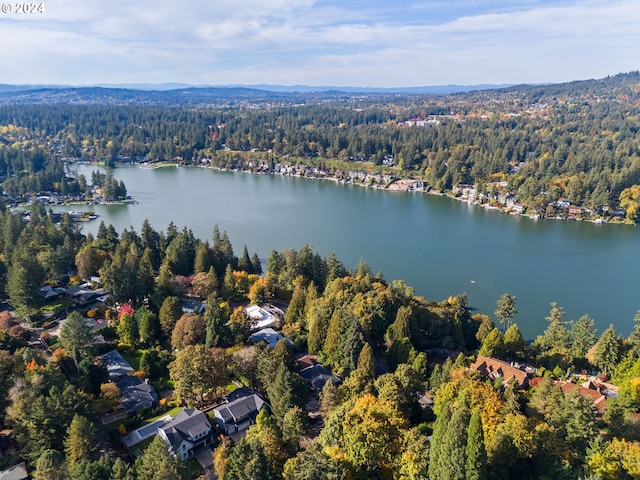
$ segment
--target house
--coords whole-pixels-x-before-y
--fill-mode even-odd
[[[107,368],[108,373],[111,380],[115,381],[120,378],[133,372],[134,370],[131,366],[117,350],[114,350],[105,354],[100,357]]]
[[[528,385],[528,377],[526,372],[504,361],[490,357],[485,357],[479,355],[474,363],[472,363],[468,369],[478,371],[483,376],[495,380],[499,377],[502,381],[502,385],[505,386],[513,379],[519,388],[526,388]]]
[[[72,286],[67,289],[65,293],[73,302],[79,305],[86,305],[100,297],[104,296],[106,292],[101,288],[94,290],[81,286]]]
[[[252,305],[245,308],[246,315],[251,319],[253,325],[251,330],[259,330],[265,328],[270,327],[274,325],[279,321],[278,317],[265,309],[257,305]]]
[[[227,396],[224,403],[218,406],[213,409],[217,426],[224,433],[228,435],[246,430],[255,423],[255,420],[259,412],[267,406],[262,397],[256,392],[247,388],[243,387],[236,390]]]
[[[248,341],[252,343],[258,343],[264,341],[268,349],[273,349],[281,339],[286,338],[277,332],[271,328],[265,328],[261,330],[256,332],[249,336]],[[286,340],[292,343],[290,339]]]
[[[4,470],[0,471],[0,480],[26,480],[30,478],[27,472],[25,462],[15,465]]]
[[[317,357],[313,355],[306,355],[306,356],[299,358],[296,362],[298,369],[298,373],[310,386],[313,391],[320,392],[324,387],[327,381],[331,380],[334,385],[340,383],[341,379],[333,374],[332,372],[317,361]]]
[[[163,440],[167,443],[169,451],[174,457],[182,461],[193,457],[194,450],[201,446],[210,444],[213,440],[214,434],[212,427],[206,415],[202,412],[196,409],[189,409],[185,408],[178,413],[168,424],[158,428],[158,433]]]
[[[39,288],[42,293],[46,302],[54,298],[58,298],[59,297],[67,291],[64,288],[60,287],[53,288],[50,286],[46,286]]]
[[[603,414],[606,408],[606,397],[597,387],[592,381],[588,381],[580,385],[572,383],[571,381],[565,381],[563,382],[557,381],[553,383],[559,386],[565,394],[575,391],[581,396],[591,399],[598,410],[599,415]]]
[[[204,314],[206,308],[206,304],[202,302],[191,300],[187,300],[183,302],[182,309],[183,313],[195,313],[200,315]]]
[[[158,398],[154,388],[149,384],[142,381],[138,376],[129,375],[122,377],[115,382],[121,393],[121,402],[126,412],[130,414],[138,411],[144,408],[151,408],[158,405]]]

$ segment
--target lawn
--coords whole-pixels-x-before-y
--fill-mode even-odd
[[[169,414],[173,417],[174,417],[181,411],[183,407],[175,407],[171,409],[162,413],[161,414],[151,418],[144,420],[142,424],[148,424],[165,416]]]
[[[72,301],[66,298],[58,298],[44,305],[40,309],[41,313],[53,312],[54,313],[64,310],[74,305]]]
[[[120,353],[136,372],[140,370],[140,361],[143,354],[149,350],[142,349],[138,350],[133,349],[132,348]]]

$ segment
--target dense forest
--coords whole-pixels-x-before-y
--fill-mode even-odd
[[[640,144],[637,127],[640,105],[640,73],[634,72],[600,79],[545,86],[520,86],[503,89],[442,95],[308,94],[239,95],[237,103],[212,99],[204,103],[133,101],[124,94],[121,103],[100,104],[99,96],[85,105],[59,99],[53,105],[41,100],[11,103],[8,97],[0,107],[0,179],[5,181],[4,190],[24,194],[62,182],[56,159],[83,159],[108,163],[170,160],[188,164],[206,164],[227,168],[251,168],[259,162],[309,165],[328,171],[366,171],[419,180],[435,191],[451,191],[461,185],[474,184],[480,193],[500,190],[513,195],[532,213],[544,213],[561,198],[596,214],[622,208],[630,221],[636,221],[640,196]],[[22,178],[41,175],[40,184]],[[180,98],[173,92],[168,99]],[[154,92],[154,99],[165,92]]]
[[[623,209],[629,221],[637,221],[640,198],[640,145],[637,129],[640,100],[640,72],[590,81],[433,96],[400,94],[256,94],[250,91],[137,94],[90,89],[3,93],[0,99],[0,334],[0,471],[22,462],[35,480],[166,480],[199,478],[204,473],[195,460],[179,462],[158,433],[130,447],[125,436],[185,407],[201,409],[216,426],[213,410],[239,391],[250,391],[266,402],[243,435],[231,437],[216,429],[208,456],[221,480],[420,479],[640,479],[640,311],[630,337],[619,336],[613,325],[598,333],[589,315],[567,320],[561,305],[551,303],[545,331],[528,345],[518,329],[518,300],[507,292],[497,299],[494,315],[470,311],[465,295],[433,300],[417,296],[409,285],[374,274],[363,260],[351,271],[334,255],[322,257],[309,246],[271,252],[264,265],[255,253],[233,247],[226,232],[213,224],[211,239],[197,239],[189,228],[170,223],[163,231],[145,221],[139,231],[100,224],[96,234],[83,235],[69,215],[55,216],[37,196],[113,200],[126,197],[126,187],[107,173],[94,172],[90,180],[67,169],[67,161],[181,163],[272,172],[275,164],[305,165],[332,172],[372,172],[424,182],[436,192],[472,184],[480,190],[509,192],[534,211],[545,211],[562,199],[597,211]],[[123,391],[112,381],[103,355],[116,351],[131,365],[130,379],[158,392],[158,401],[131,412],[123,410]],[[247,309],[258,305],[278,312],[272,327],[277,343],[251,340],[259,327]],[[329,373],[327,382],[315,387],[303,376],[305,358],[319,362]],[[32,201],[25,215],[12,212],[9,204]]]
[[[196,478],[198,464],[176,461],[158,435],[138,451],[125,448],[121,436],[178,406],[204,407],[220,402],[229,390],[242,385],[260,393],[269,403],[243,437],[235,442],[221,433],[211,456],[221,479],[408,479],[620,479],[639,478],[640,438],[640,313],[631,336],[622,339],[611,326],[599,335],[588,315],[568,322],[560,305],[552,304],[546,331],[528,346],[517,328],[517,299],[506,293],[497,299],[495,317],[471,312],[463,295],[435,302],[418,296],[402,281],[387,282],[381,274],[374,275],[363,260],[350,272],[336,256],[322,257],[308,247],[271,253],[265,265],[245,248],[237,255],[225,232],[214,226],[211,241],[196,239],[188,228],[171,224],[162,232],[145,222],[140,231],[115,229],[102,223],[96,235],[83,236],[67,216],[57,226],[43,206],[35,203],[28,224],[6,209],[0,222],[0,292],[13,308],[0,312],[0,426],[13,431],[0,468],[24,460],[34,479],[112,480]],[[143,410],[105,425],[99,419],[118,405],[119,393],[98,354],[115,349],[134,362],[135,375],[148,380],[163,395],[158,407]],[[253,325],[244,305],[283,304],[284,313],[277,328],[283,337],[273,349],[247,343]],[[329,380],[320,391],[311,391],[298,372],[297,358],[309,352],[341,379],[338,385]],[[107,300],[78,305],[61,294],[45,300],[43,286],[70,290],[86,280],[110,295]],[[505,373],[489,378],[474,366],[483,359],[504,359],[530,367],[519,382]],[[572,391],[589,377],[618,395],[606,399],[606,410],[597,399]],[[184,313],[186,302],[202,302],[203,310]],[[92,319],[102,319],[97,331],[88,326]]]

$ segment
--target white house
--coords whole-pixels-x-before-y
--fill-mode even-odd
[[[192,457],[195,449],[203,445],[210,444],[214,437],[212,427],[206,415],[202,412],[196,409],[183,409],[168,424],[158,428],[158,433],[163,440],[167,443],[169,451],[174,457],[182,461]]]

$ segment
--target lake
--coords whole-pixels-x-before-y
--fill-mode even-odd
[[[374,273],[380,271],[387,280],[402,279],[427,299],[440,300],[459,293],[467,293],[470,307],[493,316],[499,296],[506,292],[516,296],[518,313],[515,319],[526,339],[532,339],[544,330],[552,300],[565,308],[567,321],[588,313],[594,320],[599,333],[611,323],[626,337],[633,328],[633,318],[640,305],[638,290],[640,283],[640,229],[633,226],[532,219],[507,215],[447,198],[411,192],[390,192],[338,184],[332,181],[228,172],[189,167],[149,169],[133,166],[116,168],[113,173],[118,180],[123,180],[138,205],[88,206],[119,231],[132,225],[138,232],[146,217],[157,230],[165,230],[171,220],[180,228],[187,225],[197,237],[211,241],[214,224],[227,231],[237,254],[247,245],[250,253],[257,252],[264,264],[272,249],[298,248],[307,243],[325,257],[333,252],[352,269],[362,257]],[[98,220],[84,225],[84,231],[97,232]],[[94,166],[81,165],[78,170],[89,178]]]

